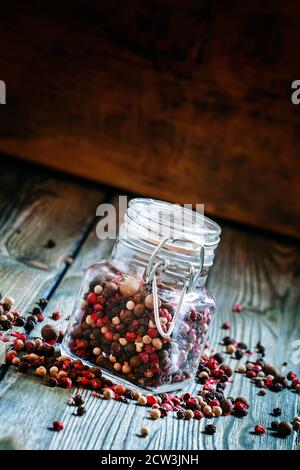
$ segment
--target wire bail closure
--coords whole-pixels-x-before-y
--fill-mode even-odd
[[[152,290],[154,310],[154,317],[156,326],[159,333],[164,339],[170,339],[172,333],[174,329],[182,304],[185,294],[191,291],[192,288],[197,281],[202,272],[204,261],[204,249],[203,245],[194,242],[194,241],[183,238],[171,238],[165,237],[156,248],[153,252],[149,260],[146,272],[146,283],[152,283]],[[173,243],[177,241],[189,242],[192,243],[200,248],[200,266],[198,271],[196,274],[194,267],[191,263],[188,263],[189,267],[188,273],[186,274],[182,291],[171,323],[167,332],[163,331],[160,321],[158,300],[157,277],[157,273],[166,272],[170,266],[170,262],[169,259],[161,260],[154,264],[155,258],[159,252],[164,246],[166,243],[171,241]]]

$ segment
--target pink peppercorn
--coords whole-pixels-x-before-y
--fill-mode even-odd
[[[199,420],[203,418],[204,415],[203,414],[200,410],[196,409],[195,411],[194,409],[194,419],[195,419]]]
[[[106,340],[111,341],[113,340],[113,333],[111,332],[106,332],[105,335],[104,334]]]
[[[300,380],[298,379],[294,379],[292,382],[292,387],[295,388],[300,384]]]
[[[149,355],[147,353],[143,352],[142,351],[139,355],[140,360],[144,363],[150,362],[149,361]]]
[[[148,395],[146,396],[147,400],[147,405],[151,406],[157,403],[156,397],[152,395]]]
[[[96,304],[98,300],[97,295],[93,293],[89,293],[91,294],[88,294],[87,298],[87,302],[90,304]]]
[[[287,379],[289,380],[293,380],[297,378],[297,373],[290,371],[287,375]]]
[[[125,391],[125,387],[122,385],[116,385],[114,388],[114,390],[117,394],[122,395],[124,395]]]
[[[265,385],[267,388],[271,388],[273,385],[273,379],[269,378],[265,380]]]
[[[259,435],[264,435],[266,433],[266,429],[262,426],[260,425],[256,425],[255,428],[255,433]]]
[[[161,405],[161,409],[166,410],[164,411],[169,412],[173,410],[174,408],[174,406],[170,405],[170,403],[165,402]]]
[[[180,405],[181,402],[179,398],[175,397],[174,396],[171,400],[175,407],[181,406]]]
[[[64,388],[69,389],[72,387],[72,380],[68,377],[62,377],[59,381],[59,385]]]
[[[243,309],[244,308],[240,305],[242,304],[237,303],[239,304],[235,304],[233,308],[233,312],[237,313],[241,313]]]
[[[218,400],[214,399],[210,401],[209,402],[209,406],[213,407],[214,406],[220,406],[220,404]]]
[[[181,397],[182,400],[186,402],[188,400],[192,397],[191,396],[187,391],[186,393],[184,393]]]
[[[137,336],[135,332],[127,332],[125,336],[126,340],[129,342],[134,342],[136,340]]]
[[[149,336],[153,338],[157,337],[158,336],[158,332],[156,328],[149,328],[147,333],[148,333]]]
[[[157,373],[161,372],[161,369],[158,362],[157,363],[153,363],[151,364],[151,368],[152,372]]]
[[[11,351],[7,353],[6,356],[6,361],[7,363],[11,363],[13,359],[17,356],[15,351]]]
[[[150,356],[150,361],[155,363],[159,362],[159,357],[157,353],[152,353]]]
[[[224,322],[222,325],[222,329],[227,330],[231,328],[231,324],[228,322]]]
[[[16,351],[20,351],[24,349],[24,342],[20,339],[16,339],[13,344],[13,346]]]
[[[53,421],[53,429],[58,432],[64,429],[64,424],[62,422],[58,421]]]
[[[243,411],[248,409],[248,407],[245,403],[241,402],[236,402],[235,405],[235,409],[238,411]]]
[[[190,398],[186,401],[186,408],[189,409],[193,409],[198,406],[198,402],[197,398],[192,397]]]
[[[256,377],[256,371],[252,369],[251,369],[247,371],[246,375],[248,378],[252,378]]]

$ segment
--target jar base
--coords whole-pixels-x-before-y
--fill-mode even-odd
[[[69,357],[74,360],[81,360],[82,363],[90,367],[99,367],[102,373],[103,377],[133,390],[134,391],[140,391],[141,393],[150,392],[154,394],[166,393],[188,388],[193,382],[193,377],[177,383],[165,384],[158,387],[143,387],[136,384],[120,376],[113,373],[107,369],[100,367],[93,363],[84,359],[80,358],[74,354],[66,347],[62,344],[60,347],[63,354]]]

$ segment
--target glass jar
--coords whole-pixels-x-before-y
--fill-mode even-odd
[[[215,299],[205,285],[209,267],[213,264],[214,251],[218,244],[221,230],[217,224],[203,215],[181,206],[151,199],[134,199],[130,202],[110,258],[105,259],[91,266],[86,272],[62,347],[68,354],[91,365],[98,365],[107,376],[117,377],[119,382],[125,382],[157,393],[182,388],[195,376],[215,309]]]

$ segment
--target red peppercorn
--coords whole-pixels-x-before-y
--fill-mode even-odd
[[[122,385],[116,385],[114,389],[115,392],[119,395],[124,395],[125,391],[125,387]]]
[[[35,349],[35,345],[34,343],[30,341],[26,341],[25,346],[26,351],[29,352],[34,350]]]
[[[181,402],[179,398],[175,397],[174,396],[171,400],[173,403],[175,407],[179,407]]]
[[[105,336],[105,339],[109,341],[113,341],[113,333],[108,331],[109,332],[106,332],[104,336]]]
[[[287,375],[287,379],[289,380],[293,380],[297,378],[297,373],[290,371]]]
[[[292,387],[295,388],[296,388],[296,386],[300,384],[300,380],[298,379],[294,379],[292,382]]]
[[[228,322],[224,322],[222,325],[222,329],[227,330],[231,328],[231,324]]]
[[[188,400],[192,397],[191,396],[188,392],[185,392],[181,397],[182,400],[186,402]]]
[[[157,353],[153,353],[149,355],[150,359],[150,362],[158,363],[159,361],[159,357]]]
[[[97,295],[93,293],[89,293],[91,294],[88,294],[87,298],[87,302],[90,304],[96,304],[98,300]]]
[[[61,377],[59,381],[59,385],[63,388],[70,389],[72,386],[72,380],[68,377]]]
[[[24,349],[24,343],[21,339],[17,339],[13,342],[13,346],[16,351],[20,351]]]
[[[247,371],[246,375],[248,378],[252,378],[256,377],[256,371],[252,369],[251,369]]]
[[[235,405],[235,410],[240,411],[242,411],[247,410],[248,406],[245,403],[241,402],[236,402]]]
[[[59,311],[55,311],[54,313],[53,311],[52,318],[53,320],[57,321],[61,319],[62,317],[61,313]]]
[[[242,304],[235,304],[233,308],[233,312],[237,313],[241,313],[243,309],[244,308],[240,305]]]
[[[53,429],[58,432],[64,429],[64,424],[62,422],[58,421],[53,421]]]
[[[151,406],[157,403],[157,400],[155,396],[151,395],[147,395],[147,405]]]
[[[147,333],[150,337],[154,338],[158,336],[158,332],[156,328],[149,328]]]
[[[213,407],[214,406],[220,406],[220,402],[218,400],[214,399],[210,401],[209,402],[209,406]]]
[[[203,414],[200,410],[196,409],[195,411],[194,409],[194,419],[195,419],[199,420],[203,418],[204,415]]]
[[[45,318],[45,316],[41,313],[40,313],[36,315],[36,317],[38,321],[39,322],[43,322]]]
[[[167,412],[169,412],[173,411],[174,408],[175,407],[168,402],[165,402],[161,405],[161,409]]]
[[[255,433],[259,435],[264,435],[266,433],[266,429],[262,426],[260,425],[256,425],[255,428]]]
[[[143,352],[140,352],[142,353],[138,353],[140,354],[138,355],[140,359],[143,363],[145,363],[149,362],[149,355],[147,353]]]
[[[102,385],[100,380],[98,379],[92,379],[91,382],[91,386],[93,390],[98,390],[101,388],[101,384]]]
[[[134,342],[136,340],[137,336],[135,332],[127,332],[125,336],[126,340],[129,342]]]
[[[6,355],[6,361],[7,363],[11,363],[13,359],[17,356],[16,353],[17,352],[10,351],[12,352],[8,352]]]
[[[103,305],[97,303],[97,304],[94,305],[94,309],[97,311],[100,311],[104,309]]]
[[[186,401],[186,408],[189,409],[194,409],[198,406],[198,402],[197,398],[191,397]]]

